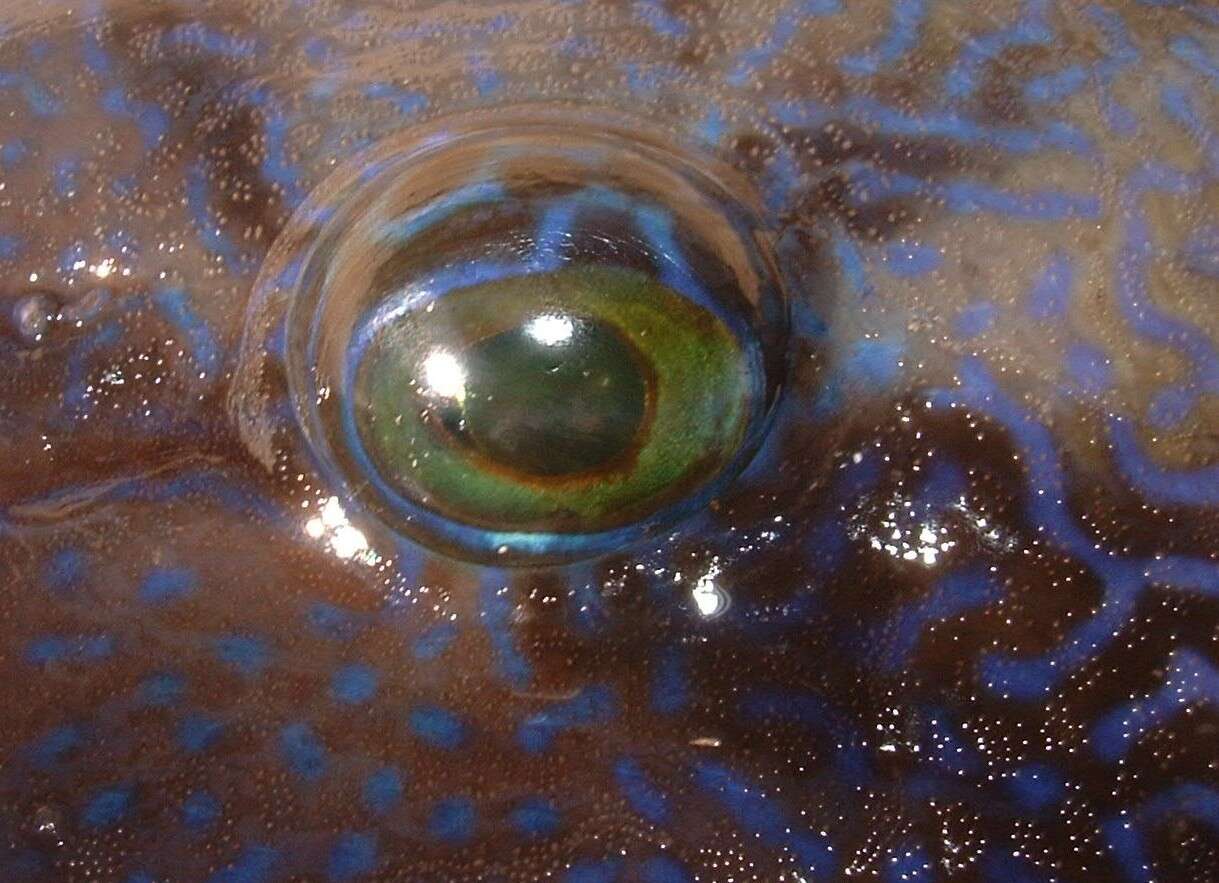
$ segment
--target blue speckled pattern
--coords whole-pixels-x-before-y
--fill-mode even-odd
[[[5,3],[0,56],[0,564],[0,881],[645,881],[1219,881],[1219,10],[1204,0],[708,0],[508,0],[502,3],[115,0],[109,3]],[[533,102],[627,112],[735,168],[756,190],[791,299],[793,328],[785,387],[767,441],[742,477],[673,531],[571,566],[495,568],[463,563],[373,531],[288,434],[252,443],[233,399],[251,288],[291,216],[327,176],[382,139],[454,113]]]

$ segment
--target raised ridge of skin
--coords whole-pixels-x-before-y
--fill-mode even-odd
[[[0,766],[0,879],[153,881],[388,880],[1056,880],[1205,881],[1219,877],[1219,12],[1205,1],[566,0],[493,3],[157,2],[11,4],[0,46],[0,353]],[[743,171],[763,198],[794,304],[793,364],[772,434],[752,466],[708,512],[660,540],[576,566],[507,570],[460,564],[408,544],[346,559],[304,529],[333,496],[299,450],[275,450],[270,471],[241,442],[228,402],[252,280],[291,212],[335,166],[386,135],[449,113],[537,100],[612,108],[648,119]]]

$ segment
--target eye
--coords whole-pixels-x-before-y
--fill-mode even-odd
[[[301,211],[283,238],[290,244],[263,273],[263,306],[286,305],[287,341],[284,364],[297,415],[315,455],[386,527],[474,557],[573,557],[602,550],[673,523],[708,503],[747,462],[763,435],[783,374],[786,313],[762,226],[730,173],[672,148],[634,121],[595,129],[583,121],[530,110],[391,140],[335,175]],[[256,358],[267,350],[255,339],[245,349]]]

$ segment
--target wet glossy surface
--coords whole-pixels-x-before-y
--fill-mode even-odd
[[[697,3],[573,1],[551,4],[138,3],[93,7],[10,4],[0,63],[0,283],[5,305],[0,386],[0,880],[364,880],[1210,880],[1219,866],[1219,216],[1219,13],[1188,1]],[[533,101],[630,112],[735,168],[757,189],[793,309],[785,386],[764,446],[742,476],[676,528],[572,565],[510,568],[463,564],[389,531],[319,465],[284,396],[253,422],[240,350],[254,284],[294,210],[357,151],[438,116]],[[254,386],[283,388],[271,369]]]

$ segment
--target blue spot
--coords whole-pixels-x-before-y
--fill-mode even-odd
[[[693,878],[689,871],[677,860],[668,856],[655,856],[645,861],[640,868],[640,876],[643,883],[692,883]]]
[[[190,754],[198,753],[207,750],[219,739],[223,731],[223,724],[207,716],[200,714],[192,714],[182,720],[178,729],[178,741],[183,750]]]
[[[196,831],[206,829],[212,825],[220,818],[222,809],[218,800],[206,791],[196,791],[189,795],[183,803],[182,808],[182,815],[183,823],[186,827]]]
[[[633,810],[642,818],[651,823],[659,826],[667,823],[669,819],[668,802],[663,793],[653,786],[638,763],[631,758],[621,758],[615,763],[614,772],[618,786]]]
[[[46,636],[33,640],[27,647],[25,653],[26,660],[33,665],[42,666],[60,662],[97,662],[110,656],[114,650],[114,639],[107,635],[95,635],[69,639],[58,636]]]
[[[1112,382],[1112,370],[1106,355],[1096,348],[1086,344],[1074,344],[1067,350],[1066,361],[1068,371],[1080,389],[1087,394],[1096,395],[1102,393],[1110,387]]]
[[[23,140],[5,142],[0,148],[0,163],[9,168],[25,160],[29,154],[29,148]]]
[[[269,662],[269,652],[263,640],[250,636],[232,635],[217,639],[214,644],[215,652],[219,659],[244,675],[251,676],[258,675]]]
[[[274,850],[265,846],[255,846],[246,850],[227,868],[216,873],[209,878],[208,883],[263,883],[269,879],[279,860],[279,854]]]
[[[475,809],[471,801],[466,798],[453,797],[438,801],[433,807],[428,820],[428,832],[435,839],[452,844],[459,844],[467,842],[473,837],[476,819]]]
[[[62,198],[69,198],[75,195],[79,188],[78,176],[80,169],[80,164],[78,160],[69,159],[58,162],[55,166],[53,172],[53,182],[56,193]]]
[[[420,705],[411,710],[409,717],[410,726],[415,735],[429,744],[439,748],[451,750],[459,747],[465,738],[465,726],[457,716],[439,706],[431,705]]]
[[[48,585],[52,590],[58,593],[67,593],[76,589],[85,577],[88,567],[86,556],[78,550],[69,548],[61,550],[54,554],[47,566],[45,578]]]
[[[415,640],[413,648],[413,654],[417,660],[429,661],[437,658],[446,651],[458,634],[457,626],[450,622],[442,622],[428,629]]]
[[[1007,781],[1007,788],[1017,802],[1029,811],[1036,813],[1058,803],[1064,794],[1065,787],[1061,777],[1056,770],[1041,764],[1030,764],[1017,770]]]
[[[384,767],[375,771],[366,779],[363,790],[363,802],[370,811],[378,815],[383,815],[393,809],[401,799],[404,792],[404,788],[401,776],[394,767]]]
[[[306,615],[310,626],[323,637],[338,641],[345,641],[351,639],[358,630],[358,624],[354,616],[349,612],[339,607],[323,602],[318,602],[310,606]]]
[[[552,802],[544,798],[534,797],[525,800],[513,810],[511,816],[514,826],[524,834],[531,837],[547,837],[556,833],[560,826],[561,821],[559,812]]]
[[[568,700],[554,703],[546,709],[531,716],[519,726],[517,737],[519,743],[526,752],[536,754],[548,749],[557,735],[565,730],[605,722],[614,716],[616,709],[613,693],[603,685],[592,685]]]
[[[134,789],[130,786],[116,786],[99,792],[89,800],[82,811],[81,820],[84,826],[91,828],[108,828],[120,824],[130,811],[134,800]]]
[[[139,600],[146,604],[163,604],[182,599],[193,593],[197,586],[197,578],[191,570],[180,568],[160,568],[154,570],[146,577],[139,590]]]
[[[1028,296],[1027,307],[1029,315],[1036,319],[1043,320],[1060,317],[1066,313],[1070,294],[1074,280],[1073,267],[1064,253],[1055,253],[1050,259],[1046,267],[1034,282]]]
[[[651,698],[651,705],[658,714],[667,715],[678,713],[686,707],[689,701],[689,686],[683,656],[677,648],[666,648],[657,655],[655,672],[652,677]]]
[[[13,260],[19,257],[24,250],[25,242],[21,237],[12,235],[0,235],[0,260]]]
[[[348,833],[341,836],[331,851],[327,872],[327,879],[336,883],[344,883],[370,873],[375,869],[377,856],[377,841],[375,835],[364,833]]]
[[[994,324],[998,316],[998,309],[994,303],[987,301],[982,301],[967,306],[959,313],[955,323],[955,329],[958,336],[964,339],[972,338],[989,330]]]
[[[285,726],[280,733],[280,748],[285,759],[296,774],[307,781],[315,782],[321,779],[327,768],[326,749],[312,729],[306,723],[296,723]]]
[[[1196,391],[1186,386],[1168,386],[1157,392],[1148,408],[1148,419],[1153,426],[1162,429],[1170,429],[1179,425],[1189,414],[1196,405],[1198,397]]]
[[[940,267],[942,260],[942,256],[938,249],[927,246],[903,241],[890,244],[884,252],[885,267],[891,274],[901,278],[913,278],[925,275]]]
[[[157,673],[144,680],[137,689],[137,694],[146,705],[154,707],[161,707],[171,705],[180,699],[185,691],[186,685],[185,680],[179,675],[172,673]]]
[[[621,860],[608,859],[599,861],[587,860],[578,862],[572,865],[564,876],[565,883],[611,883],[619,878],[622,867]]]
[[[365,665],[353,664],[340,669],[334,675],[332,681],[332,693],[338,701],[349,704],[361,704],[369,701],[375,694],[378,686],[379,678],[375,670]]]
[[[153,301],[168,321],[186,336],[195,362],[203,372],[213,376],[218,370],[221,358],[219,347],[209,326],[198,314],[191,303],[191,297],[185,289],[178,287],[170,287],[158,291],[153,297]]]
[[[83,732],[79,726],[71,724],[54,728],[35,743],[30,750],[31,759],[35,766],[41,768],[50,767],[60,762],[83,743]]]

